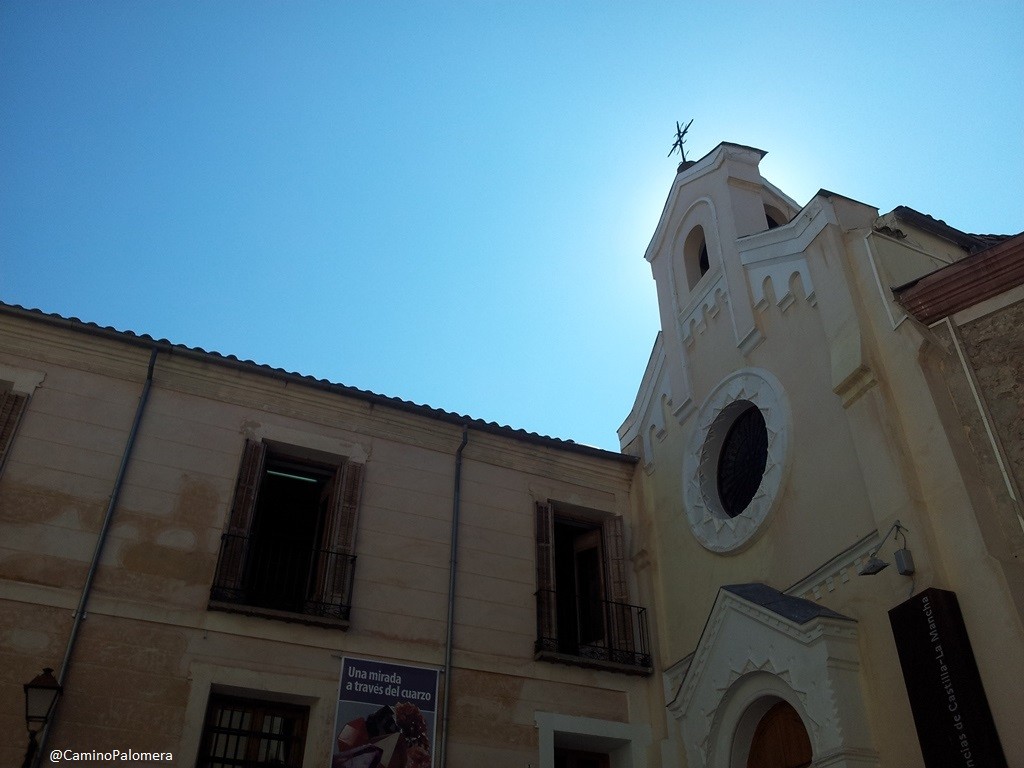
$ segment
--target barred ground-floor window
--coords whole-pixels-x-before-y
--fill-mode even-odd
[[[201,768],[252,768],[270,765],[299,768],[302,762],[309,712],[308,708],[303,706],[216,694],[210,694],[197,766]]]

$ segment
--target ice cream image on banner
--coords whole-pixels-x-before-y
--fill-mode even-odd
[[[429,768],[432,764],[436,716],[436,697],[438,673],[434,670],[360,659],[344,658],[342,667],[332,768]]]

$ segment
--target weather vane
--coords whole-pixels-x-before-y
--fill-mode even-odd
[[[676,120],[676,140],[667,156],[670,157],[678,148],[681,158],[681,164],[687,162],[684,145],[685,143],[685,136],[694,119],[691,119],[684,127]]]

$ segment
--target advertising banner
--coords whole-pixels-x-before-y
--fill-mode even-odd
[[[925,765],[929,768],[1003,768],[1007,765],[982,684],[964,621],[955,593],[930,587],[888,612]]]
[[[344,657],[342,663],[335,731],[335,738],[331,768],[429,768],[433,765],[436,731],[438,670],[371,660]]]

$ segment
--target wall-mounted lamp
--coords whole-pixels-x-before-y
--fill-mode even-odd
[[[49,721],[58,698],[62,692],[62,687],[54,677],[52,668],[46,668],[29,683],[24,684],[25,700],[26,723],[30,737],[23,768],[31,768],[38,745],[36,738],[37,733],[43,729]]]
[[[902,539],[902,547],[894,552],[894,558],[898,572],[902,575],[912,575],[915,571],[914,562],[911,552],[906,546],[906,539],[904,532],[910,531],[897,520],[882,539],[876,549],[870,555],[859,571],[859,576],[874,575],[889,566],[888,562],[880,559],[877,555],[885,541],[894,533]]]

